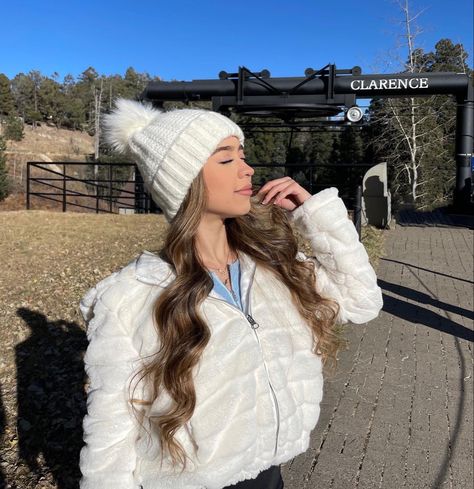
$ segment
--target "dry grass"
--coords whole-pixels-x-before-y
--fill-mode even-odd
[[[43,124],[35,129],[28,125],[24,125],[24,138],[20,141],[7,141],[6,157],[8,174],[12,185],[12,194],[0,203],[0,211],[7,210],[20,210],[25,208],[25,197],[27,173],[27,162],[33,161],[49,163],[45,168],[62,172],[62,165],[52,162],[81,162],[86,161],[86,156],[94,152],[94,139],[85,132],[54,128]],[[61,205],[42,199],[32,198],[32,209],[52,209]],[[32,166],[31,171],[31,177],[52,177],[56,175]],[[66,174],[70,176],[79,176],[83,174],[84,167],[79,165],[67,168]],[[48,192],[55,191],[50,187],[32,182],[31,191]],[[85,191],[85,186],[78,182],[68,182],[68,190]],[[69,196],[69,199],[85,205],[88,199],[79,200]],[[54,183],[61,188],[62,183],[57,181]],[[4,129],[0,123],[0,135]]]
[[[361,234],[361,239],[366,249],[369,256],[370,261],[374,269],[377,271],[379,264],[379,258],[385,256],[384,239],[384,230],[375,227],[370,225],[362,227]]]
[[[78,155],[82,155],[93,153],[94,149],[93,137],[84,132],[65,129],[59,129],[45,125],[40,126],[35,129],[29,125],[24,125],[24,138],[20,141],[7,141],[7,153],[15,153],[19,155],[24,154],[29,155],[29,159],[42,159],[41,154],[59,161],[61,159],[57,157],[72,157],[77,159]]]
[[[1,445],[0,488],[4,480],[6,488],[54,488],[67,489],[75,487],[80,476],[77,464],[82,441],[82,420],[86,409],[84,388],[85,380],[82,358],[87,345],[83,322],[78,306],[80,299],[89,287],[130,261],[144,249],[152,251],[160,248],[167,225],[163,215],[94,215],[70,212],[66,213],[39,210],[0,212],[0,255],[3,265],[0,289],[3,299],[0,304],[2,323],[0,330],[0,343],[2,350],[0,361],[1,394],[0,399],[0,425],[4,431]],[[373,260],[381,251],[382,231],[366,228],[364,234]],[[308,251],[306,243],[302,243],[302,251]]]

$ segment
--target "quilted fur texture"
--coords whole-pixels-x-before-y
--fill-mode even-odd
[[[308,328],[292,303],[289,290],[267,272],[257,267],[250,256],[243,254],[241,260],[241,287],[244,310],[249,311],[260,327],[252,329],[244,314],[212,291],[202,305],[201,313],[211,329],[211,338],[194,373],[197,402],[192,419],[175,434],[193,460],[182,474],[166,460],[161,469],[157,457],[161,449],[156,435],[150,436],[136,421],[127,402],[127,383],[140,364],[140,357],[154,353],[160,345],[151,317],[153,302],[174,277],[170,267],[155,254],[145,251],[138,258],[100,282],[86,293],[79,306],[88,325],[87,334],[89,344],[84,360],[90,383],[87,403],[88,411],[83,423],[85,444],[80,453],[81,489],[218,489],[256,476],[268,467],[286,462],[308,449],[311,432],[318,421],[323,390],[322,363],[311,351],[312,338]],[[316,260],[319,292],[337,300],[341,307],[339,321],[362,324],[378,316],[383,304],[381,291],[366,252],[335,188],[328,188],[314,195],[291,213],[291,218],[305,236],[311,240],[314,258],[298,253],[298,260]],[[164,394],[144,411],[145,428],[150,431],[149,417],[165,411],[171,399]],[[136,383],[136,397],[146,395],[148,386]],[[199,448],[194,455],[190,434],[194,435]]]

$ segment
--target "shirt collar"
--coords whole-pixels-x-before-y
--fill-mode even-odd
[[[137,259],[135,267],[135,276],[139,281],[150,284],[165,287],[175,279],[175,274],[171,266],[156,254],[144,249]],[[256,264],[251,256],[239,250],[239,257],[241,276],[240,285],[248,285],[251,281],[255,272]],[[213,297],[214,292],[209,293]]]

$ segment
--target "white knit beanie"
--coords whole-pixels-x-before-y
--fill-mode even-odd
[[[192,182],[221,141],[230,136],[237,136],[244,145],[244,135],[239,126],[225,116],[211,110],[195,109],[177,109],[165,111],[153,107],[151,103],[143,103],[121,98],[116,100],[116,108],[109,114],[105,115],[103,121],[104,135],[106,142],[118,152],[129,154],[135,161],[142,175],[145,187],[155,202],[163,211],[168,223],[173,219],[186,195]]]

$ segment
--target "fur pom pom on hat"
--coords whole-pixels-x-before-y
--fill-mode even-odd
[[[230,136],[237,136],[243,146],[244,135],[240,127],[227,117],[211,110],[197,109],[177,109],[166,111],[155,108],[150,104],[121,98],[116,101],[116,108],[109,114],[105,115],[103,120],[104,136],[107,144],[117,151],[131,156],[135,161],[143,178],[145,187],[155,202],[162,210],[168,222],[173,219],[185,197],[192,182],[221,141]]]
[[[152,104],[148,103],[143,104],[135,101],[121,98],[116,101],[116,108],[113,114],[113,117],[105,116],[105,136],[108,143],[113,149],[121,153],[128,151],[129,146],[129,142],[133,134],[147,126],[156,116],[162,113],[161,110],[153,108]]]

